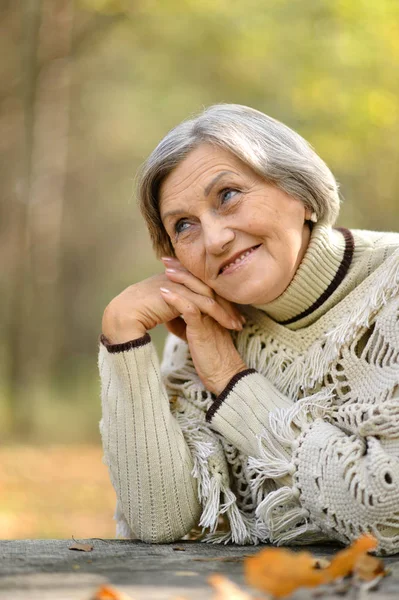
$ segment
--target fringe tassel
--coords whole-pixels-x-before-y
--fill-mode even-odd
[[[232,540],[232,536],[231,531],[227,531],[229,532],[218,532],[210,533],[205,536],[203,540],[205,543],[222,544],[227,544],[231,542]]]
[[[210,487],[209,492],[206,498],[204,498],[205,502],[199,525],[204,528],[209,528],[213,533],[217,527],[219,514],[221,514],[221,505],[220,501],[221,491],[221,485],[220,478],[213,476],[210,481]]]
[[[300,395],[303,389],[311,390],[321,383],[330,365],[338,357],[341,347],[354,337],[359,330],[367,328],[378,310],[399,293],[399,251],[396,252],[357,288],[356,301],[348,303],[345,315],[334,313],[336,323],[332,322],[329,331],[323,334],[312,344],[300,353],[293,353],[290,348],[275,340],[273,327],[264,315],[259,316],[259,310],[248,308],[247,312],[254,322],[260,324],[269,333],[266,342],[261,348],[261,334],[249,339],[246,335],[238,336],[238,351],[247,357],[248,366],[257,369],[273,382],[280,391],[289,397],[295,399]]]
[[[368,327],[371,319],[379,308],[385,305],[389,299],[398,294],[399,290],[399,252],[395,252],[376,272],[378,276],[368,279],[373,279],[372,284],[366,287],[367,292],[363,296],[362,303],[355,304],[351,313],[345,323],[342,323],[328,334],[329,343],[343,345],[353,334],[354,328],[348,327],[348,323],[354,323],[356,328],[363,327]]]
[[[246,522],[243,515],[237,506],[236,497],[229,487],[221,484],[221,478],[214,476],[211,480],[211,491],[206,501],[199,525],[204,528],[209,528],[211,533],[206,536],[205,541],[210,541],[218,543],[227,543],[231,541],[238,544],[254,543],[254,537],[251,533]],[[219,515],[226,514],[230,527],[230,531],[218,533],[216,531]],[[222,496],[224,500],[223,505],[221,501]]]
[[[254,537],[249,530],[243,515],[237,505],[237,498],[228,485],[224,485],[222,476],[218,473],[212,473],[207,459],[219,451],[216,440],[214,444],[209,440],[210,434],[206,426],[199,422],[177,412],[176,417],[184,434],[193,457],[194,465],[192,472],[193,476],[197,478],[199,499],[203,504],[203,510],[199,525],[205,529],[209,529],[211,533],[206,536],[206,541],[225,542],[231,541],[242,544],[254,542]],[[220,534],[216,532],[219,516],[225,513],[230,525],[230,532]]]
[[[269,493],[263,501],[259,505],[256,511],[256,517],[262,521],[266,526],[268,531],[268,536],[271,542],[281,542],[282,537],[292,536],[293,540],[298,534],[299,529],[297,526],[304,523],[308,514],[306,510],[302,508],[298,500],[298,496],[292,488],[285,486],[276,491]]]
[[[227,544],[231,542],[242,545],[249,544],[255,545],[266,542],[268,539],[266,528],[262,522],[257,522],[252,515],[247,515],[240,512],[236,505],[235,506],[234,511],[238,511],[240,522],[242,521],[240,527],[242,535],[238,536],[236,526],[232,527],[230,531],[226,532],[223,531],[211,533],[206,535],[203,541],[207,543]]]
[[[330,388],[300,400],[290,409],[279,409],[269,414],[268,428],[263,430],[258,438],[259,458],[249,457],[248,462],[248,467],[251,473],[251,487],[255,495],[259,496],[262,487],[267,479],[277,479],[295,473],[295,467],[289,459],[298,434],[294,427],[304,430],[309,424],[308,415],[312,416],[312,420],[325,415],[331,406],[334,391]]]
[[[306,522],[301,526],[297,527],[293,530],[289,532],[281,534],[275,543],[278,545],[288,545],[292,543],[296,545],[330,541],[332,540],[326,535],[315,525]]]
[[[292,466],[287,457],[276,444],[272,436],[269,431],[264,430],[258,438],[258,445],[260,458],[249,457],[248,462],[248,467],[256,481],[252,480],[252,487],[255,488],[266,479],[277,479],[289,474],[292,472]]]
[[[262,499],[265,493],[264,486],[267,479],[276,479],[295,473],[295,466],[290,460],[298,432],[295,426],[304,431],[309,424],[309,416],[315,419],[326,414],[331,407],[333,395],[333,389],[329,388],[311,396],[301,399],[290,409],[279,409],[269,415],[268,429],[264,430],[258,437],[259,449],[259,458],[248,458],[248,467],[252,475],[251,486],[252,491],[257,499],[258,505],[256,512],[257,526],[259,530],[263,523],[265,537],[279,544],[291,542],[312,533],[320,538],[320,532],[318,528],[307,521],[308,511],[302,507],[299,501],[299,491],[295,488],[284,486],[274,492],[270,492]],[[286,447],[287,453],[283,452]]]
[[[209,432],[205,425],[189,416],[184,415],[176,411],[175,416],[180,426],[193,459],[193,466],[192,473],[193,477],[197,479],[198,483],[198,495],[200,503],[205,498],[207,498],[211,492],[211,481],[208,462],[209,457],[217,451],[216,443],[211,440]]]
[[[252,541],[249,531],[242,514],[239,509],[236,502],[236,496],[232,493],[230,489],[226,488],[223,491],[226,502],[222,507],[221,512],[226,512],[230,524],[231,532],[231,542],[239,544],[245,544]]]

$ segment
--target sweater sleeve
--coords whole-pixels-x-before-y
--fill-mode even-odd
[[[99,363],[102,391],[102,419],[100,425],[104,454],[104,461],[108,466],[112,483],[117,495],[117,515],[139,539],[152,543],[170,542],[180,538],[199,522],[200,506],[197,494],[197,483],[192,474],[193,460],[180,428],[170,409],[168,396],[161,378],[158,357],[148,334],[127,344],[108,346],[103,342],[100,346]]]
[[[293,542],[308,531],[324,533],[326,537],[348,543],[364,532],[370,532],[378,539],[380,552],[395,553],[399,550],[399,395],[396,387],[388,399],[377,405],[344,404],[338,408],[327,400],[323,404],[320,394],[299,401],[290,407],[287,399],[259,373],[250,369],[241,373],[227,387],[206,414],[211,426],[231,442],[249,454],[254,476],[260,483],[268,477],[281,481],[281,488],[263,498],[258,506],[257,516],[265,521],[272,540],[279,543]]]
[[[233,445],[247,455],[256,456],[259,451],[259,438],[269,421],[270,413],[282,408],[291,409],[294,403],[281,393],[263,376],[254,369],[247,369],[234,376],[225,389],[216,399],[207,412],[206,420]]]

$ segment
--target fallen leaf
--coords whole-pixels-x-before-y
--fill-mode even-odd
[[[131,597],[109,586],[103,585],[98,588],[94,593],[90,600],[133,600]]]
[[[377,577],[388,575],[383,563],[380,559],[366,554],[359,557],[355,564],[353,572],[356,577],[360,580],[365,581],[369,581],[373,580]]]
[[[350,574],[354,569],[355,565],[361,556],[366,555],[368,551],[373,550],[377,547],[377,541],[373,536],[366,534],[355,540],[351,546],[343,550],[339,551],[331,561],[330,565],[325,570],[330,576],[332,580],[339,577],[344,577]]]
[[[184,547],[180,547],[181,546],[177,547],[173,547],[172,549],[175,551],[186,551],[186,548]]]
[[[75,543],[69,547],[69,550],[81,551],[86,552],[90,552],[93,550],[93,546],[89,544],[87,544]]]
[[[246,580],[250,585],[269,593],[277,597],[283,597],[290,594],[299,587],[314,587],[326,582],[325,570],[313,568],[314,560],[311,554],[307,552],[294,553],[294,552],[286,549],[274,548],[269,548],[262,551],[256,555],[247,559],[244,564]]]
[[[265,592],[270,593],[276,597],[285,597],[300,587],[313,587],[329,583],[335,579],[344,577],[352,573],[359,558],[365,555],[368,551],[376,548],[377,542],[371,535],[364,535],[357,540],[348,548],[338,552],[326,567],[316,568],[315,558],[309,552],[300,552],[296,553],[282,548],[272,548],[266,549],[254,556],[246,559],[244,564],[246,580],[251,585]]]
[[[244,592],[236,585],[224,576],[220,575],[214,575],[207,579],[210,584],[218,594],[214,598],[214,600],[254,600],[253,597]]]
[[[330,565],[330,560],[329,560],[325,558],[314,558],[313,561],[313,568],[316,569],[324,569]]]

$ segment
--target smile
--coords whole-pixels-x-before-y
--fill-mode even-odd
[[[232,262],[226,265],[221,269],[219,274],[222,275],[227,274],[236,270],[236,268],[245,262],[245,264],[248,260],[248,257],[254,253],[261,245],[258,245],[251,248],[244,252]]]

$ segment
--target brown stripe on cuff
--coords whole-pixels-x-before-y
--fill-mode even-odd
[[[138,347],[143,346],[151,342],[151,338],[148,332],[140,338],[123,343],[117,344],[113,344],[103,335],[100,336],[100,342],[107,348],[108,352],[113,353],[119,353],[127,351]]]
[[[214,415],[230,392],[234,387],[239,380],[248,375],[257,372],[255,369],[251,368],[250,369],[246,369],[234,375],[230,381],[225,388],[212,404],[208,410],[206,414],[206,420],[209,424]]]

